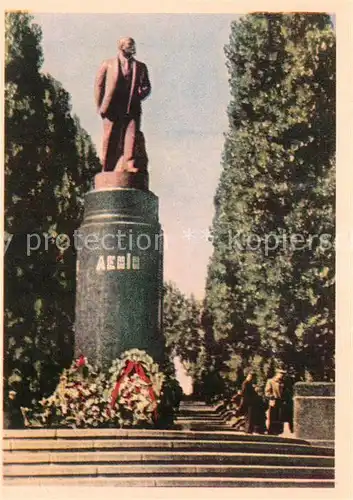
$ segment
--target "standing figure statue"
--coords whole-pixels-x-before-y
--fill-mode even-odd
[[[144,137],[140,130],[141,114],[141,101],[150,94],[151,86],[146,65],[133,57],[136,52],[135,42],[130,36],[119,40],[117,57],[104,61],[98,71],[95,83],[95,99],[98,111],[103,120],[103,135],[101,159],[103,171],[124,171],[134,173],[147,169],[147,156],[145,150]]]

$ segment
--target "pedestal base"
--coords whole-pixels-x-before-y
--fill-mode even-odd
[[[144,191],[148,190],[148,172],[141,172],[133,173],[126,171],[120,171],[116,170],[111,172],[101,172],[95,176],[95,189],[97,190],[117,188],[128,188],[139,189]]]
[[[162,362],[164,354],[164,343],[161,330],[163,278],[162,273],[163,237],[158,218],[158,199],[152,192],[133,189],[116,189],[107,187],[101,190],[93,190],[86,195],[84,220],[76,236],[77,248],[77,280],[75,336],[75,356],[85,355],[91,364],[97,364],[106,367],[126,350],[136,348],[147,351],[157,362]],[[117,172],[97,174],[113,180]]]
[[[296,437],[305,439],[316,445],[329,446],[334,446],[335,426],[334,420],[335,408],[335,391],[333,383],[321,382],[306,383],[304,382],[297,382],[294,387],[294,429]]]

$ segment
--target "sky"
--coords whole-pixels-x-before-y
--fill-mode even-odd
[[[213,198],[217,187],[221,169],[221,159],[225,133],[228,127],[227,108],[230,98],[224,46],[229,40],[231,21],[238,17],[234,14],[34,14],[34,21],[41,26],[43,35],[42,44],[44,56],[43,70],[58,80],[71,95],[72,112],[77,115],[99,151],[101,138],[101,120],[96,111],[93,96],[94,79],[101,62],[116,55],[117,40],[125,35],[136,39],[137,51],[136,58],[147,64],[152,86],[152,93],[143,103],[142,130],[145,136],[149,159],[150,189],[159,197],[160,219],[165,235],[164,279],[173,281],[182,292],[203,298],[208,262],[212,252],[212,244],[207,240],[214,213]]]

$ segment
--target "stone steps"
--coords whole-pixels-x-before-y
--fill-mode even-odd
[[[253,477],[258,478],[281,478],[332,479],[334,475],[331,467],[310,467],[306,466],[298,467],[271,466],[267,465],[263,466],[224,465],[164,464],[144,464],[142,469],[141,464],[119,464],[108,464],[104,465],[88,464],[58,464],[18,465],[4,466],[4,474],[8,477],[22,477],[57,476],[61,477],[68,476],[87,476],[98,477],[111,475],[120,477],[139,476],[143,477],[148,476],[191,476],[196,477],[201,476],[249,478]]]
[[[111,477],[67,477],[63,478],[51,477],[45,477],[37,478],[33,477],[21,478],[7,478],[5,482],[6,486],[48,486],[52,487],[63,486],[79,486],[108,487],[159,487],[204,487],[211,488],[220,487],[273,488],[284,488],[288,487],[293,488],[330,488],[335,486],[332,480],[318,479],[296,479],[246,478],[231,478],[195,477],[191,476],[186,478],[182,477],[132,477],[128,478],[120,477]]]
[[[334,462],[333,457],[300,455],[265,454],[257,453],[207,452],[196,451],[195,450],[186,452],[171,452],[167,453],[161,452],[147,452],[143,453],[137,452],[116,451],[66,452],[51,452],[51,453],[39,451],[35,452],[4,452],[3,457],[3,461],[6,471],[6,466],[35,464],[40,465],[52,465],[65,464],[69,463],[75,465],[82,463],[89,464],[105,464],[109,463],[120,464],[166,464],[211,464],[215,462],[218,464],[276,466],[286,466],[299,467],[303,465],[313,467],[334,467]]]
[[[176,487],[218,487],[330,487],[334,486],[334,454],[332,448],[314,447],[304,440],[264,435],[248,435],[229,429],[211,407],[190,402],[182,404],[175,428],[167,430],[153,429],[50,429],[8,430],[3,433],[3,472],[5,485],[66,485]]]
[[[204,422],[204,421],[208,422],[223,423],[224,425],[224,421],[221,416],[209,415],[203,415],[205,414],[199,415],[195,415],[192,413],[188,412],[184,412],[178,415],[178,421],[183,420],[187,420],[191,419],[197,422],[197,421]]]
[[[180,422],[187,421],[191,421],[195,423],[205,424],[209,424],[217,426],[225,426],[225,422],[223,417],[216,417],[200,416],[197,418],[191,415],[179,415],[176,424],[179,424]]]
[[[54,440],[61,439],[74,440],[78,439],[83,440],[96,438],[98,436],[100,440],[105,439],[118,439],[120,443],[123,440],[146,440],[150,439],[157,440],[203,440],[212,441],[216,440],[227,441],[233,441],[238,437],[243,441],[254,441],[258,442],[260,438],[262,442],[271,443],[280,443],[301,444],[309,446],[308,442],[302,439],[294,438],[286,438],[268,435],[254,435],[241,433],[225,427],[220,431],[215,431],[211,433],[207,431],[194,431],[179,429],[159,430],[161,429],[56,429],[3,430],[4,442],[12,443],[18,440],[30,440],[37,439],[46,440],[50,439]]]
[[[96,439],[80,439],[79,436],[75,439],[60,439],[55,440],[49,439],[44,440],[40,439],[27,439],[5,440],[3,444],[4,452],[14,453],[21,451],[31,451],[36,452],[37,450],[58,451],[67,451],[76,452],[81,450],[104,451],[113,451],[137,449],[142,450],[156,449],[160,451],[174,452],[178,450],[189,453],[193,450],[197,452],[208,450],[230,450],[234,452],[261,453],[278,453],[282,455],[294,454],[305,455],[333,456],[331,449],[316,447],[306,444],[299,444],[287,442],[274,442],[263,440],[263,436],[257,436],[258,440],[243,440],[241,435],[234,434],[233,441],[228,440],[223,443],[220,439],[215,441],[197,439],[187,440],[188,439],[177,440],[173,439],[169,440],[135,439],[128,440],[110,439],[99,439],[99,431],[97,431]]]

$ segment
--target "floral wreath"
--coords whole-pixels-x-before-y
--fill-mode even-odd
[[[63,427],[107,427],[141,426],[157,424],[163,416],[164,404],[163,398],[169,378],[160,371],[159,366],[146,352],[138,349],[132,349],[122,354],[120,358],[113,360],[108,377],[97,368],[90,365],[86,357],[82,355],[72,362],[70,367],[63,370],[58,384],[52,395],[41,400],[32,408],[21,408],[24,421],[26,427],[58,426]]]
[[[132,349],[124,353],[119,359],[114,360],[109,371],[111,373],[110,382],[112,391],[109,411],[123,407],[129,412],[133,413],[133,417],[136,423],[144,420],[157,422],[158,416],[157,410],[159,402],[163,384],[165,380],[165,375],[159,371],[159,367],[147,353],[138,349]]]

